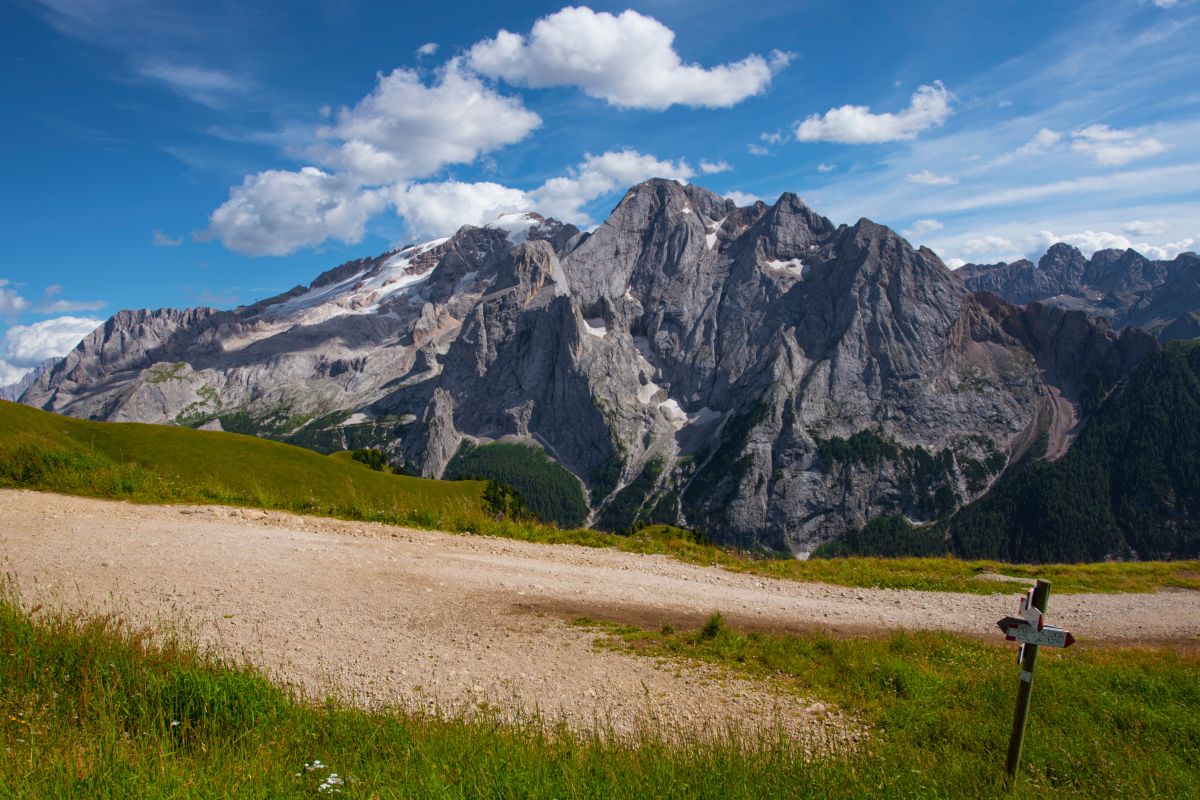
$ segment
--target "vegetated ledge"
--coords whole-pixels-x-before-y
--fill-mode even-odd
[[[647,526],[625,536],[581,528],[563,529],[528,519],[511,519],[489,514],[482,502],[484,483],[433,481],[378,472],[348,459],[332,458],[299,448],[249,436],[134,423],[100,423],[59,416],[0,400],[0,486],[145,503],[233,505],[534,542],[614,548],[633,553],[670,556],[684,562],[789,580],[824,582],[852,587],[935,590],[987,594],[1012,591],[1010,585],[977,577],[990,574],[1053,579],[1056,592],[1135,592],[1171,588],[1200,589],[1200,561],[1019,565],[992,560],[965,561],[952,558],[845,558],[802,561],[723,549],[702,542],[691,532],[663,525]],[[287,493],[288,481],[270,490],[262,484],[264,470],[288,469],[312,482],[314,492]],[[188,465],[221,463],[226,471],[216,476]]]

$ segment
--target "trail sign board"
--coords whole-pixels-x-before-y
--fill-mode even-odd
[[[1005,617],[997,623],[1008,640],[1032,644],[1063,648],[1071,646],[1075,640],[1072,634],[1064,629],[1043,624],[1036,626],[1032,625],[1023,618],[1013,617]]]

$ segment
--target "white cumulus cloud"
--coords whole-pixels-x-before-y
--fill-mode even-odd
[[[503,96],[489,88],[476,76],[463,69],[458,59],[451,59],[433,85],[425,85],[416,71],[401,69],[379,75],[375,89],[352,108],[341,107],[333,124],[318,128],[317,136],[340,144],[318,147],[313,154],[323,163],[349,171],[365,183],[389,183],[432,175],[444,165],[471,162],[481,155],[521,140],[541,124],[541,117],[524,107],[519,98]]]
[[[9,282],[7,279],[0,279],[0,318],[7,317],[14,317],[29,308],[29,302],[15,290],[8,288]]]
[[[348,177],[329,174],[315,167],[306,167],[297,172],[270,170],[246,177],[242,185],[231,189],[229,199],[210,215],[209,231],[231,250],[248,255],[285,255],[305,246],[316,245],[330,238],[354,244],[363,238],[367,220],[385,208],[388,200],[382,190],[362,190],[356,181]]]
[[[1062,137],[1061,133],[1042,127],[1031,140],[1017,149],[1013,154],[1017,157],[1026,157],[1046,152],[1059,142]]]
[[[727,199],[733,200],[738,207],[750,206],[762,200],[762,198],[754,194],[737,191],[731,191],[724,194]]]
[[[405,221],[408,234],[417,240],[451,235],[465,224],[480,226],[489,222],[505,212],[530,210],[533,202],[526,192],[489,182],[468,183],[455,181],[415,184],[396,188],[392,198],[397,212]]]
[[[1185,252],[1196,252],[1200,247],[1200,239],[1189,237],[1176,242],[1165,243],[1157,246],[1145,243],[1135,243],[1132,248],[1152,260],[1170,260]]]
[[[1004,251],[1014,251],[1018,246],[1011,241],[1002,237],[994,235],[985,235],[965,240],[960,248],[961,252],[968,255],[972,255],[984,253],[994,253]]]
[[[26,368],[13,366],[4,360],[0,358],[0,386],[5,386],[18,383],[30,370]]]
[[[568,175],[550,179],[532,192],[537,209],[544,214],[579,225],[591,224],[592,220],[582,209],[588,202],[621,188],[625,188],[651,178],[664,178],[685,182],[695,174],[685,161],[662,160],[631,149],[609,151],[599,155],[587,154],[582,162],[568,171]]]
[[[611,105],[630,108],[663,109],[675,104],[699,107],[728,107],[767,89],[775,72],[787,65],[790,55],[774,50],[768,58],[753,53],[740,61],[707,68],[685,63],[673,47],[675,33],[656,19],[628,9],[617,15],[581,7],[568,7],[537,20],[527,36],[505,30],[472,46],[466,56],[471,67],[483,75],[530,88],[575,85],[588,95],[606,100]]]
[[[1179,241],[1155,245],[1147,242],[1134,242],[1123,235],[1105,231],[1085,230],[1077,233],[1058,235],[1042,229],[1031,237],[1032,244],[1031,253],[1041,253],[1054,243],[1063,242],[1077,247],[1084,255],[1089,257],[1098,250],[1111,249],[1125,250],[1132,249],[1144,256],[1153,260],[1170,260],[1184,252],[1195,251],[1200,244],[1196,238],[1186,238]]]
[[[82,317],[64,316],[24,325],[11,326],[5,333],[3,343],[3,360],[11,366],[28,370],[47,358],[64,356],[78,344],[82,338],[102,324],[103,320]]]
[[[587,204],[605,195],[652,178],[664,178],[685,181],[696,174],[686,162],[665,160],[630,149],[588,155],[564,175],[549,179],[529,192],[489,182],[470,183],[455,181],[417,183],[397,188],[393,194],[393,204],[415,238],[450,235],[464,224],[482,225],[509,211],[535,210],[547,216],[579,225],[587,225],[594,222],[584,209]]]
[[[418,56],[431,56],[437,53],[439,48],[439,44],[435,42],[427,42],[419,47],[416,51]]]
[[[1156,155],[1166,152],[1167,148],[1161,141],[1152,137],[1141,137],[1135,131],[1115,129],[1103,124],[1094,124],[1072,134],[1071,150],[1086,154],[1092,157],[1096,163],[1106,166],[1121,166],[1131,161]]]
[[[926,168],[916,173],[910,173],[906,176],[909,181],[915,183],[932,186],[944,186],[957,184],[958,180],[952,176],[936,174]]]
[[[719,160],[715,162],[711,162],[702,158],[699,163],[700,171],[705,174],[713,174],[725,172],[732,170],[732,166],[727,162],[723,160]]]
[[[817,167],[817,171],[822,174],[825,174],[833,171],[837,168],[835,164],[827,163],[820,163]]]
[[[827,141],[852,144],[875,143],[914,139],[922,131],[943,125],[952,113],[953,94],[938,80],[933,83],[920,86],[912,96],[908,107],[899,112],[872,113],[867,106],[846,105],[829,110],[823,115],[811,115],[796,126],[795,133],[798,141]]]
[[[911,237],[922,236],[928,233],[943,229],[944,225],[940,221],[930,218],[917,220],[908,228],[903,231],[904,235]]]

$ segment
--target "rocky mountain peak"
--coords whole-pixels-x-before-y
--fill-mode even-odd
[[[1200,336],[1200,273],[1196,269],[1200,258],[1192,253],[1181,254],[1171,261],[1151,260],[1132,249],[1098,250],[1087,260],[1077,248],[1060,243],[1051,247],[1036,267],[1024,260],[1008,264],[966,265],[956,273],[971,290],[993,292],[1010,302],[1021,304],[1038,302],[1085,312],[1090,316],[1108,319],[1114,328],[1139,327],[1164,340]]]
[[[1038,262],[1038,268],[1056,280],[1066,294],[1079,289],[1082,277],[1088,262],[1079,249],[1073,246],[1061,242],[1052,245]]]
[[[1115,347],[1083,314],[1064,322],[1040,314],[1021,322],[1005,301],[982,302],[928,249],[915,250],[897,233],[868,219],[837,227],[792,193],[744,207],[700,187],[655,178],[630,188],[607,219],[589,234],[532,213],[514,212],[483,226],[463,226],[454,235],[342,264],[306,286],[236,311],[122,312],[83,342],[70,358],[26,392],[27,402],[82,416],[208,426],[223,425],[329,449],[372,444],[415,473],[439,477],[460,447],[503,439],[541,448],[580,480],[599,524],[623,530],[639,519],[693,525],[717,541],[803,551],[849,527],[897,510],[915,521],[932,520],[983,492],[1006,457],[1022,453],[1050,423],[1067,432],[1077,423],[1075,373],[1052,366],[1071,363],[1075,349]],[[1079,269],[1076,250],[1056,250],[1049,270],[1030,266],[1032,288]],[[874,454],[866,462],[847,455],[851,439]],[[1070,331],[1062,348],[1052,347],[1057,330]]]

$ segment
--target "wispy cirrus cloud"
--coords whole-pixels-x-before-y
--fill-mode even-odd
[[[918,172],[906,174],[906,179],[910,182],[928,186],[947,186],[956,184],[959,182],[957,178],[947,175],[937,174],[928,169],[924,169]]]
[[[106,306],[107,302],[102,300],[84,301],[67,300],[61,297],[63,286],[56,284],[50,284],[44,291],[42,299],[33,310],[40,314],[69,314],[84,311],[96,311]]]
[[[247,94],[253,85],[249,79],[231,74],[223,70],[169,62],[162,59],[136,64],[133,70],[142,77],[161,83],[173,92],[192,101],[216,108],[224,107],[229,100]]]
[[[185,98],[218,109],[238,98],[248,96],[256,86],[243,65],[255,48],[248,46],[260,32],[247,23],[255,17],[235,7],[218,4],[208,7],[198,7],[152,0],[31,0],[33,7],[46,23],[62,34],[119,54],[125,58],[130,73],[137,79],[154,82]],[[213,34],[214,29],[220,30],[219,36]]]
[[[1156,138],[1138,135],[1134,131],[1114,129],[1105,124],[1094,124],[1072,134],[1072,150],[1090,155],[1097,164],[1108,166],[1121,166],[1131,161],[1161,154],[1167,151],[1167,147]]]

